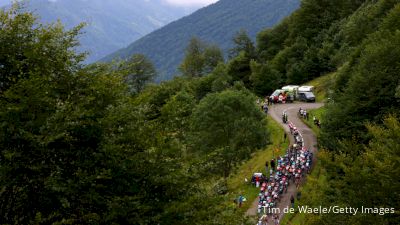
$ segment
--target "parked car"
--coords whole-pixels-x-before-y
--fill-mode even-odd
[[[286,97],[285,93],[284,95],[285,91],[281,89],[278,89],[276,90],[271,94],[270,99],[272,102],[277,103],[278,103],[279,99],[279,96],[282,95],[282,100],[285,101],[286,101]]]
[[[311,92],[299,92],[298,94],[298,98],[300,101],[311,102],[315,102],[315,95]]]

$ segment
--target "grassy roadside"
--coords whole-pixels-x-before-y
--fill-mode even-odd
[[[334,86],[334,84],[336,73],[332,73],[325,75],[315,79],[305,84],[306,85],[310,85],[315,87],[314,93],[316,97],[316,101],[319,102],[324,102],[329,96],[329,92],[330,88]]]
[[[265,173],[265,162],[272,159],[272,158],[283,154],[287,148],[289,144],[289,140],[283,141],[284,132],[283,128],[276,122],[270,117],[267,120],[267,127],[270,133],[271,140],[271,144],[267,146],[267,148],[263,150],[255,152],[249,160],[244,162],[237,170],[234,174],[229,177],[227,181],[228,185],[230,202],[241,194],[248,200],[243,204],[243,206],[240,210],[244,213],[250,208],[253,202],[256,198],[258,196],[259,190],[250,184],[251,175],[255,172],[261,172]],[[245,183],[245,178],[249,179],[249,183]]]
[[[309,114],[309,120],[302,119],[302,120],[306,125],[312,129],[312,130],[316,135],[318,137],[320,132],[320,128],[317,127],[314,123],[313,119],[314,115],[317,119],[319,119],[321,124],[323,124],[323,122],[321,119],[325,113],[326,111],[326,107],[320,107],[322,108],[307,110],[307,111]]]

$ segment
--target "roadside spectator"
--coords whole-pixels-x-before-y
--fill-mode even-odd
[[[260,185],[260,177],[258,176],[257,175],[255,179],[256,183],[256,184],[257,189]]]
[[[320,128],[320,123],[319,119],[316,119],[314,122],[315,125],[319,128]]]
[[[242,205],[244,197],[241,195],[238,197],[238,202],[239,204],[238,207],[239,205],[239,209]]]
[[[269,164],[268,159],[265,164],[266,172],[266,176],[268,176],[268,175],[269,169],[268,171]]]
[[[301,192],[300,191],[298,192],[297,193],[296,199],[299,200],[300,200],[301,196]]]
[[[275,161],[276,160],[272,159],[270,164],[271,166],[271,168],[274,172],[275,170]]]
[[[290,199],[291,203],[291,207],[294,208],[295,199],[293,195],[292,194]]]
[[[274,214],[273,218],[274,222],[275,225],[279,225],[279,221],[280,223],[279,218],[278,214]]]
[[[267,115],[268,111],[268,107],[267,103],[264,103],[263,108],[264,111]]]

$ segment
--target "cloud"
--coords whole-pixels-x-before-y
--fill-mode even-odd
[[[213,3],[217,2],[219,0],[163,0],[166,2],[173,5],[182,6],[205,6],[210,4]]]

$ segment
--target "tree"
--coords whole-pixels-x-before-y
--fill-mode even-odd
[[[305,194],[306,201],[301,200],[301,204],[309,205],[311,207],[316,207],[322,204],[350,206],[357,208],[377,208],[378,204],[380,208],[396,208],[400,207],[400,197],[397,190],[400,188],[400,183],[392,173],[400,173],[398,163],[400,159],[400,155],[398,150],[400,147],[400,124],[396,115],[389,115],[382,121],[384,125],[370,124],[366,125],[367,132],[371,139],[369,143],[365,145],[358,142],[353,142],[347,141],[342,147],[344,148],[343,153],[331,152],[323,151],[319,153],[319,159],[323,168],[323,174],[316,175],[324,178],[322,183],[317,184],[315,191]],[[364,224],[396,224],[399,216],[394,213],[387,213],[384,215],[377,213],[357,213],[356,215],[342,214],[332,214],[322,214],[318,216],[310,215],[306,215],[306,224],[355,224],[359,225]],[[354,149],[361,149],[360,154],[350,155],[345,153],[354,151]],[[320,179],[312,174],[310,180]]]
[[[190,77],[200,77],[205,75],[211,73],[218,64],[219,63],[224,61],[222,50],[216,45],[210,45],[201,41],[198,38],[194,37],[190,40],[188,47],[186,49],[185,57],[179,68],[183,75]]]
[[[364,123],[368,121],[377,122],[383,119],[383,116],[391,112],[396,112],[400,109],[395,103],[396,88],[400,81],[398,74],[400,70],[399,63],[400,47],[400,32],[396,31],[392,33],[386,30],[382,30],[370,36],[368,40],[364,45],[360,47],[361,54],[356,56],[354,66],[342,72],[348,74],[344,77],[350,77],[343,92],[335,95],[335,104],[330,106],[327,112],[322,129],[321,140],[328,149],[335,151],[340,151],[339,140],[355,138],[364,143],[368,141],[368,137],[365,132]]]
[[[231,77],[232,77],[233,81],[241,81],[244,83],[247,88],[251,89],[250,74],[251,76],[251,68],[250,66],[252,59],[248,57],[246,53],[242,51],[238,56],[230,60],[227,67],[227,74]]]
[[[204,66],[203,73],[205,74],[209,74],[216,68],[219,63],[223,63],[224,61],[223,53],[221,49],[216,45],[210,45],[206,47],[203,54],[204,54]]]
[[[257,34],[257,51],[261,58],[265,60],[270,60],[280,51],[284,48],[284,43],[289,34],[288,30],[288,26],[289,26],[290,21],[287,17],[287,19],[285,19],[273,28],[272,29],[270,28],[262,31]]]
[[[53,76],[61,78],[72,71],[76,71],[81,67],[81,63],[86,54],[75,54],[74,49],[78,44],[75,37],[79,34],[83,24],[80,25],[66,32],[60,23],[45,26],[37,23],[36,18],[32,13],[24,13],[20,3],[14,3],[10,10],[0,10],[0,43],[1,41],[0,50],[0,95],[12,86],[22,79],[26,79],[33,75],[44,76],[51,80]],[[66,86],[62,87],[59,88],[66,89]]]
[[[174,136],[182,142],[186,134],[190,130],[189,124],[189,120],[196,102],[193,96],[186,92],[182,91],[173,96],[172,96],[162,108],[161,110],[163,122],[165,124],[167,132]]]
[[[252,60],[251,65],[251,69],[252,73],[250,77],[250,78],[252,89],[257,95],[261,96],[265,96],[270,94],[278,87],[282,85],[282,79],[281,74],[275,70],[271,68],[271,66],[266,63],[267,64],[260,64]]]
[[[193,142],[192,147],[193,151],[202,152],[206,156],[205,163],[211,166],[210,170],[214,171],[226,178],[234,167],[242,160],[248,158],[255,149],[263,147],[267,142],[267,135],[265,127],[264,115],[255,103],[255,97],[246,91],[241,91],[227,90],[222,92],[210,94],[205,97],[194,110],[192,117],[193,129],[192,138]]]
[[[241,30],[237,32],[238,33],[234,36],[233,40],[235,47],[229,50],[229,58],[231,59],[237,57],[242,52],[244,52],[246,56],[247,57],[251,59],[255,59],[257,58],[257,54],[254,45],[252,41],[245,30]]]
[[[155,77],[156,77],[157,73],[151,61],[141,54],[136,54],[125,60],[121,62],[117,69],[123,76],[129,88],[130,92],[134,95],[140,93],[145,87],[148,83],[152,82]]]
[[[1,49],[15,48],[17,59],[10,58],[2,58],[2,68],[8,71],[18,71],[19,77],[13,77],[14,72],[4,81],[0,102],[0,165],[0,222],[7,224],[119,224],[151,223],[156,212],[153,207],[162,208],[164,203],[176,200],[178,196],[184,196],[186,179],[177,169],[183,167],[172,159],[177,150],[172,145],[162,140],[153,123],[147,121],[145,115],[147,107],[138,107],[131,103],[131,97],[120,73],[110,72],[110,65],[93,65],[87,68],[81,68],[79,58],[81,57],[68,48],[76,43],[76,33],[65,31],[60,24],[42,26],[32,19],[30,13],[20,12],[11,13],[1,11],[0,19],[12,27],[5,26],[0,32],[0,40],[8,40],[6,47],[1,44]],[[10,32],[17,32],[13,39],[8,36]],[[149,177],[150,170],[158,173],[153,177]],[[33,36],[29,43],[23,41]],[[180,185],[182,192],[175,186]],[[6,56],[12,53],[4,51]]]
[[[198,38],[193,37],[190,41],[186,49],[184,59],[179,68],[183,75],[189,77],[199,77],[203,75],[204,61],[204,57],[203,53],[205,48],[205,44],[201,42]]]

